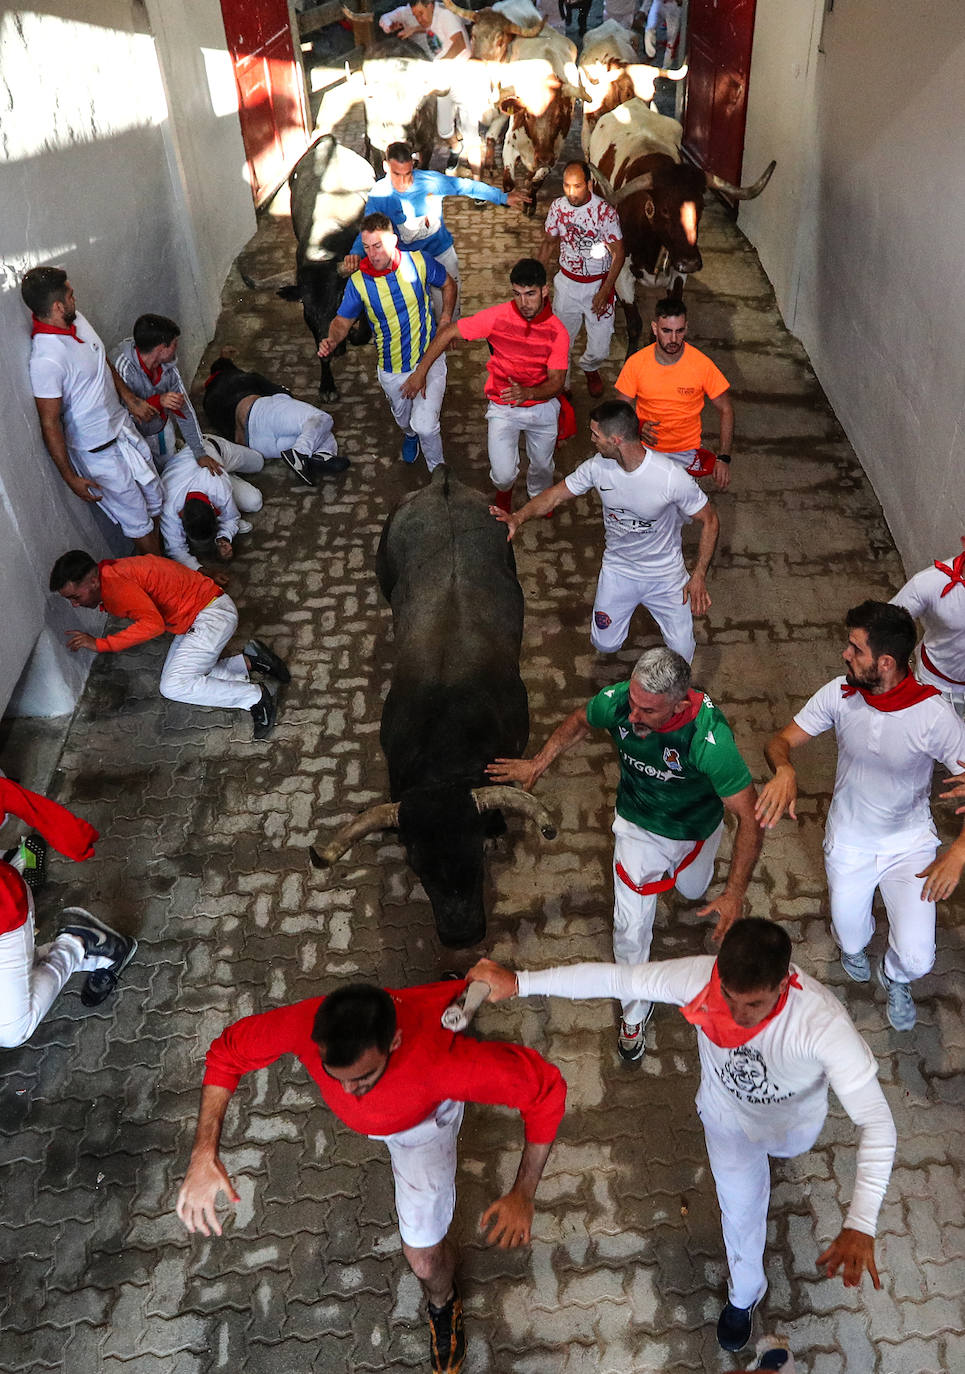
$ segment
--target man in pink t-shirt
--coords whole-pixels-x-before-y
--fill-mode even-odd
[[[524,434],[529,465],[526,484],[530,499],[552,486],[560,404],[557,397],[565,382],[569,353],[569,337],[563,324],[551,311],[545,266],[535,259],[521,259],[510,272],[513,300],[483,310],[440,329],[403,388],[403,395],[414,396],[424,389],[430,367],[449,347],[485,338],[492,348],[484,391],[487,398],[488,448],[496,504],[505,511],[511,510],[512,489],[519,471],[519,438]]]

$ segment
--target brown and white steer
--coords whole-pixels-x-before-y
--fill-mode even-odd
[[[687,75],[687,66],[671,71],[638,62],[632,33],[614,20],[608,20],[585,35],[579,58],[578,72],[583,102],[583,123],[581,136],[584,155],[588,154],[591,135],[596,123],[601,117],[625,102],[636,97],[650,104],[654,99],[655,82],[659,77],[678,82]]]

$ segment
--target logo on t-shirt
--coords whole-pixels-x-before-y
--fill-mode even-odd
[[[663,759],[668,768],[678,772],[682,770],[682,764],[680,758],[679,752],[676,748],[666,747],[663,752]]]

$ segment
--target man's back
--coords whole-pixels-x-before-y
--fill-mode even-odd
[[[102,605],[111,615],[132,620],[134,624],[119,632],[97,640],[98,651],[118,651],[157,636],[166,630],[174,634],[183,634],[191,625],[199,612],[221,594],[221,589],[208,577],[169,559],[153,555],[144,555],[101,562],[100,567]]]

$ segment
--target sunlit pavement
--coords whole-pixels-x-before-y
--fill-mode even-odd
[[[114,1001],[87,1013],[73,985],[25,1048],[0,1055],[5,1285],[0,1370],[189,1374],[423,1369],[428,1342],[418,1287],[401,1258],[384,1149],[334,1123],[299,1068],[284,1062],[242,1085],[229,1114],[223,1155],[242,1198],[221,1240],[188,1236],[172,1212],[191,1140],[205,1047],[230,1019],[363,978],[395,985],[430,980],[445,966],[426,902],[391,836],[360,843],[327,884],[307,867],[307,844],[387,789],[377,730],[392,654],[389,620],[372,575],[378,532],[394,501],[426,480],[423,465],[405,469],[368,348],[338,361],[337,438],[354,467],[311,491],[276,463],[261,481],[267,500],[231,574],[243,624],[286,655],[293,671],[271,740],[252,744],[248,716],[167,704],[157,696],[162,643],[97,662],[52,784],[60,798],[101,828],[96,859],[80,868],[58,861],[38,909],[44,939],[64,904],[80,901],[140,940]],[[696,1114],[694,1033],[672,1009],[657,1009],[642,1067],[627,1070],[616,1058],[614,1005],[535,1002],[481,1013],[481,1033],[526,1041],[562,1067],[570,1106],[542,1185],[531,1251],[488,1250],[477,1231],[480,1212],[512,1181],[521,1138],[517,1118],[471,1107],[463,1133],[456,1223],[469,1341],[466,1373],[583,1374],[733,1369],[713,1338],[725,1280],[717,1212]],[[824,740],[801,757],[802,819],[771,834],[750,894],[752,910],[787,924],[801,965],[836,988],[878,1057],[899,1132],[899,1157],[880,1221],[881,1292],[849,1290],[816,1274],[815,1258],[839,1229],[855,1175],[854,1129],[836,1106],[813,1152],[775,1167],[767,1266],[770,1288],[755,1329],[781,1329],[809,1374],[919,1374],[965,1368],[961,903],[941,907],[937,969],[919,984],[919,1026],[901,1037],[887,1027],[881,990],[847,983],[829,937],[820,840],[834,753]],[[695,676],[724,708],[758,779],[765,737],[838,668],[843,610],[867,596],[889,597],[903,574],[876,500],[799,347],[783,328],[754,253],[715,203],[701,225],[706,270],[688,285],[693,337],[731,378],[738,419],[731,493],[718,499],[722,540],[709,583],[714,605],[699,627]],[[606,739],[570,753],[538,785],[561,830],[548,844],[515,820],[489,863],[489,954],[522,966],[608,957],[613,755]],[[597,665],[586,628],[602,538],[598,507],[584,499],[524,529],[516,549],[527,606],[523,674],[530,691],[533,748],[572,707],[621,674],[654,633],[641,615],[619,664]],[[312,402],[318,374],[298,307],[246,287],[232,271],[216,336],[197,377],[223,346]],[[462,255],[465,307],[476,309],[505,295],[508,267],[538,243],[540,219],[450,201],[447,215]],[[482,346],[451,354],[443,436],[453,473],[486,491]],[[707,925],[677,899],[661,902],[654,953],[662,958],[708,950]],[[267,215],[244,260],[256,276],[289,267],[293,246],[287,220]],[[558,456],[562,474],[591,451],[581,436]],[[356,110],[339,111],[341,133],[360,148]],[[574,392],[584,436],[587,401],[578,378]]]

